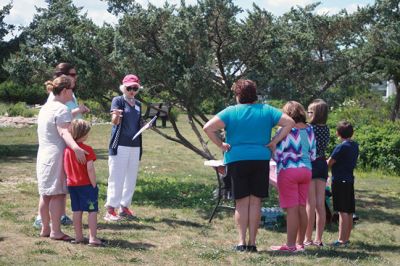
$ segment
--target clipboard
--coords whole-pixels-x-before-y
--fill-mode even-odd
[[[132,140],[133,140],[139,136],[142,132],[149,128],[150,128],[150,127],[155,120],[157,119],[157,115],[155,116],[147,123],[133,136]]]

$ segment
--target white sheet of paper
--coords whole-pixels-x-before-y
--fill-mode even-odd
[[[138,137],[141,133],[150,127],[153,122],[157,119],[157,116],[155,116],[147,123],[133,136],[132,140],[133,140]]]

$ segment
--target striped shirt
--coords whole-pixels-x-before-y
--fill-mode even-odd
[[[316,157],[316,143],[315,139],[314,132],[311,126],[307,126],[306,128],[292,128],[290,132],[283,140],[278,143],[274,156],[274,160],[276,161],[277,165],[277,173],[284,169],[305,167],[311,170],[311,161],[314,161]]]

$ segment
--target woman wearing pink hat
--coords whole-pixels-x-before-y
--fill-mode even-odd
[[[123,218],[134,218],[134,212],[129,209],[135,189],[139,164],[142,148],[142,142],[141,135],[133,140],[133,136],[139,131],[141,123],[141,103],[135,97],[140,88],[140,80],[136,75],[130,74],[123,79],[120,89],[123,95],[112,98],[111,111],[112,117],[111,121],[113,125],[109,147],[109,173],[106,204],[107,212],[104,218],[107,221],[118,221]],[[119,214],[115,213],[119,208]]]

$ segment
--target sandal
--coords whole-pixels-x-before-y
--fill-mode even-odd
[[[239,252],[243,252],[247,250],[247,246],[245,245],[236,245],[235,247],[234,245],[234,250]]]
[[[302,244],[305,246],[309,246],[314,245],[313,241],[306,241]]]
[[[347,247],[349,245],[350,241],[340,242],[342,241],[337,240],[333,242],[332,245],[334,247]]]
[[[324,246],[323,242],[315,242],[314,241],[313,246],[319,247],[323,247]]]
[[[65,234],[63,236],[58,238],[52,237],[50,237],[50,239],[58,241],[63,241],[70,242],[75,239]]]
[[[106,246],[104,242],[92,242],[90,243],[89,241],[88,246],[93,247],[104,247]]]
[[[254,245],[250,245],[246,246],[246,251],[249,252],[256,253],[257,251],[257,247]]]
[[[72,239],[71,244],[85,244],[85,239],[81,239],[83,240],[73,240]]]
[[[297,251],[296,246],[290,247],[286,245],[282,245],[280,246],[272,246],[269,248],[273,251],[291,252],[293,252],[293,253]]]

